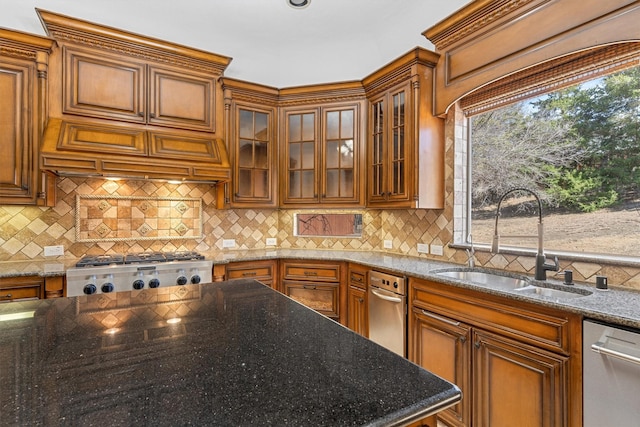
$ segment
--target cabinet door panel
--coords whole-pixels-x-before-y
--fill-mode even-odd
[[[108,55],[98,55],[88,52],[64,47],[64,82],[63,113],[85,115],[123,120],[131,122],[145,123],[145,106],[144,95],[146,82],[144,64],[126,60]]]
[[[410,322],[412,326],[409,341],[409,350],[411,360],[426,369],[457,385],[463,393],[463,400],[454,406],[439,414],[449,425],[458,426],[470,425],[471,413],[471,372],[470,367],[471,345],[471,327],[462,323],[433,314],[417,308],[412,308]]]
[[[150,70],[150,98],[151,102],[148,121],[151,124],[197,130],[214,131],[214,101],[215,79],[207,76],[200,76],[194,73],[185,75],[183,72],[153,67]]]
[[[473,360],[474,382],[473,398],[474,416],[476,420],[475,426],[508,427],[516,425],[525,427],[552,426],[568,426],[568,417],[566,397],[567,369],[568,358],[550,353],[486,332],[475,332],[474,337],[475,350]]]
[[[367,300],[366,302],[367,293],[364,289],[354,286],[349,286],[347,297],[347,327],[357,333],[366,337],[368,337],[368,321]]]
[[[0,162],[0,196],[10,198],[24,199],[24,202],[35,199],[35,184],[36,175],[33,170],[38,168],[34,158],[34,149],[30,137],[28,116],[23,113],[30,109],[29,90],[30,75],[32,75],[32,68],[28,63],[19,61],[12,63],[8,62],[0,62]]]

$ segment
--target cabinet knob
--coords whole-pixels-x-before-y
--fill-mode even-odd
[[[138,116],[140,117],[144,117],[144,112],[138,112]]]
[[[0,298],[8,298],[6,299],[12,298],[12,294],[7,294],[5,295],[1,295]]]
[[[358,302],[360,303],[364,303],[364,299],[362,298],[358,298]]]
[[[475,346],[478,350],[481,346],[481,342],[480,341],[477,341],[475,342]]]
[[[155,113],[151,113],[150,112],[149,117],[153,119],[153,118],[157,118],[156,117]]]
[[[465,343],[467,339],[465,339],[467,338],[463,336],[459,338],[461,343]]]

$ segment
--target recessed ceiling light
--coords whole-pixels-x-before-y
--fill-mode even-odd
[[[311,0],[286,0],[287,4],[292,7],[297,9],[301,9],[306,7],[310,5]]]

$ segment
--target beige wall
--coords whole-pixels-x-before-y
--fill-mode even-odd
[[[88,254],[122,253],[146,251],[195,250],[201,252],[230,251],[222,248],[222,239],[236,239],[236,249],[261,249],[266,247],[265,238],[276,237],[280,248],[378,250],[462,263],[468,261],[465,252],[449,248],[448,244],[463,235],[462,225],[465,213],[458,202],[465,197],[460,174],[464,174],[465,140],[464,118],[453,108],[447,120],[445,170],[446,202],[444,210],[363,210],[363,235],[361,239],[305,238],[293,236],[294,210],[276,209],[245,209],[217,210],[214,205],[215,197],[212,186],[186,184],[176,185],[139,181],[116,182],[97,179],[73,178],[57,178],[58,202],[54,208],[0,206],[0,261],[43,259],[43,246],[64,245],[67,258],[76,258]],[[76,194],[120,196],[202,198],[203,215],[203,239],[131,241],[82,243],[75,241]],[[608,275],[611,286],[620,285],[640,289],[640,269],[590,263],[569,263],[561,261],[561,268],[573,268],[575,280],[594,282],[596,274]],[[476,252],[477,264],[520,272],[533,273],[534,258]],[[442,244],[445,253],[442,257],[418,254],[417,243]],[[383,240],[392,240],[393,249],[383,249]]]

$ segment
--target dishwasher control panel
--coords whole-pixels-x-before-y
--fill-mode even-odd
[[[406,281],[405,277],[396,276],[389,274],[376,271],[370,271],[369,282],[370,285],[378,288],[383,289],[402,295],[406,295]]]

